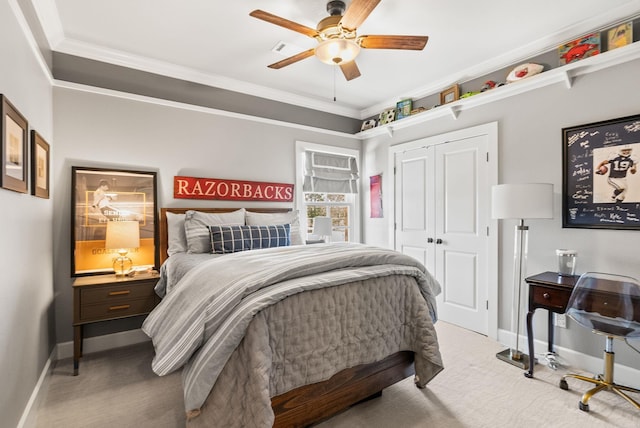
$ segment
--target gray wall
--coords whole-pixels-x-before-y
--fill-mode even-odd
[[[387,170],[388,148],[397,144],[494,121],[499,123],[499,183],[547,182],[554,184],[555,199],[554,220],[530,220],[528,274],[556,269],[555,248],[569,248],[578,250],[577,272],[596,271],[619,273],[640,277],[639,258],[636,245],[640,236],[640,231],[595,230],[585,229],[563,229],[561,213],[562,163],[562,128],[640,113],[640,105],[636,95],[640,90],[640,59],[577,78],[570,90],[560,83],[461,112],[457,120],[449,116],[432,120],[411,128],[397,130],[392,137],[380,136],[364,142],[365,168],[364,177],[382,172],[384,178],[383,189],[391,189],[393,173]],[[515,221],[502,221],[499,227],[499,329],[509,330],[512,279],[513,229]],[[603,349],[603,339],[568,321],[568,329],[557,329],[556,344],[581,352],[600,357]],[[367,206],[363,214],[364,241],[390,247],[389,231],[391,213],[388,209],[384,219],[370,219]],[[635,353],[619,342],[616,346],[616,362],[640,369],[640,361]],[[534,319],[537,339],[546,340],[546,316],[541,312]],[[630,179],[631,185],[640,185],[640,179]],[[385,207],[392,207],[392,201],[385,199]]]
[[[2,277],[0,284],[0,368],[0,427],[15,427],[19,420],[55,342],[52,330],[53,322],[52,247],[52,201],[0,188],[0,270]],[[51,86],[28,43],[8,2],[4,1],[0,3],[0,90],[27,119],[31,129],[36,129],[51,145],[51,153],[55,153],[55,146],[52,141],[52,99]]]
[[[71,166],[96,166],[158,171],[158,206],[265,206],[265,203],[247,203],[228,201],[173,200],[173,177],[177,175],[290,183],[295,183],[295,140],[359,149],[362,143],[354,137],[335,135],[194,111],[180,109],[58,87],[54,89],[54,120],[56,140],[56,154],[52,169],[54,185],[59,189],[54,201],[54,210],[56,326],[58,344],[72,340],[72,301],[70,267],[70,217]],[[86,336],[98,335],[119,328],[136,327],[141,322],[128,320],[86,326]],[[268,203],[269,207],[290,206],[292,204]]]

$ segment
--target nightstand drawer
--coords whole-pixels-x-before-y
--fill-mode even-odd
[[[145,298],[154,294],[154,290],[155,282],[148,281],[146,282],[130,282],[116,285],[100,286],[80,290],[82,306],[89,304],[111,302],[122,299],[129,300]]]
[[[139,299],[131,299],[109,302],[101,302],[97,304],[83,304],[80,309],[80,321],[82,322],[133,316],[149,313],[155,306],[155,297],[151,295],[145,298]]]
[[[564,312],[571,293],[571,289],[566,290],[541,286],[531,287],[533,294],[533,303],[538,306],[553,310],[559,310]]]

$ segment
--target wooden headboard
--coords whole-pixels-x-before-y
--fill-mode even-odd
[[[168,257],[167,253],[168,245],[168,233],[167,218],[166,214],[167,212],[179,214],[183,214],[187,211],[192,210],[208,213],[217,213],[232,212],[241,209],[237,207],[233,208],[203,208],[199,207],[197,208],[161,208],[160,215],[160,226],[159,230],[160,234],[159,239],[160,263],[161,265]],[[265,213],[283,213],[290,212],[291,208],[246,208],[247,211]]]

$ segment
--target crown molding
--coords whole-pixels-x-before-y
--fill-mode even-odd
[[[268,99],[280,102],[357,119],[360,119],[360,110],[353,109],[279,90],[217,75],[210,74],[190,68],[177,65],[116,50],[103,48],[96,45],[66,38],[56,46],[56,52],[82,57],[93,60],[192,82],[236,92]]]
[[[30,47],[35,59],[44,75],[47,80],[51,83],[53,82],[53,76],[34,37],[28,22],[17,0],[9,0],[9,5]]]

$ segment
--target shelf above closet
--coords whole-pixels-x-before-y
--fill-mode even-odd
[[[640,41],[632,44],[572,63],[561,66],[520,81],[509,84],[423,112],[394,122],[356,133],[356,137],[363,140],[382,135],[393,136],[394,131],[410,127],[443,117],[451,117],[454,121],[465,111],[480,106],[558,83],[564,84],[567,89],[571,89],[576,77],[629,62],[640,58]]]

